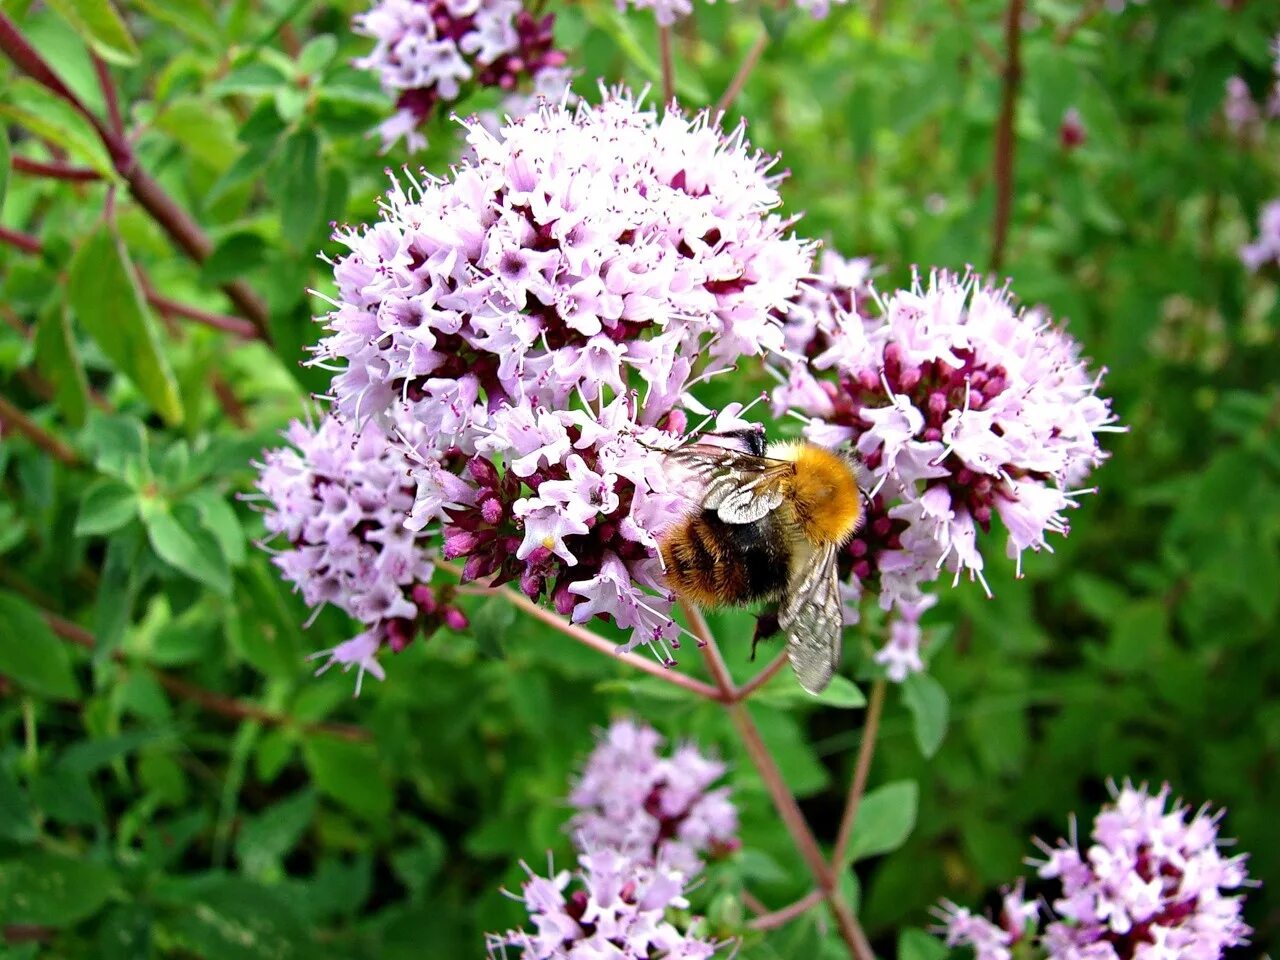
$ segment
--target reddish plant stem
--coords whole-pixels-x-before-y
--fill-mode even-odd
[[[124,123],[119,104],[118,94],[107,65],[97,53],[93,53],[92,57],[97,78],[105,100],[111,130],[117,137],[124,138],[125,134]]]
[[[52,163],[33,160],[20,156],[13,156],[12,167],[15,172],[61,180],[76,182],[89,182],[101,180],[99,173],[89,168],[77,167],[61,163]]]
[[[999,271],[1004,262],[1013,198],[1013,175],[1015,155],[1015,119],[1016,105],[1022,74],[1020,54],[1021,26],[1024,0],[1009,0],[1005,21],[1005,61],[1002,73],[1002,97],[996,132],[994,154],[995,207],[990,265],[992,270]]]
[[[257,331],[251,322],[242,318],[203,310],[159,294],[145,277],[140,275],[141,284],[146,301],[165,315],[184,318],[247,339],[256,339]],[[28,253],[39,254],[44,251],[39,239],[31,235],[0,227],[0,240]]]
[[[296,723],[293,719],[253,704],[227,697],[204,688],[184,679],[152,667],[151,672],[158,682],[177,697],[194,703],[210,712],[239,720],[252,720],[275,726],[288,726]],[[42,610],[41,614],[55,634],[73,644],[92,651],[96,646],[96,639],[88,630],[54,613]],[[371,738],[367,730],[352,725],[336,723],[311,723],[298,726],[307,733],[321,733],[354,742],[365,741]],[[118,652],[112,657],[119,662],[123,659]]]
[[[7,398],[0,396],[0,426],[4,427],[5,431],[14,430],[24,435],[38,447],[63,464],[71,467],[78,466],[81,461],[79,454],[61,439],[46,431],[27,416],[25,412],[10,402]]]
[[[41,241],[35,236],[16,230],[0,227],[0,243],[6,244],[29,254],[40,254],[43,249]]]
[[[832,857],[832,863],[839,868],[843,865],[862,798],[865,792],[887,691],[887,681],[881,677],[874,682],[854,770]]]
[[[669,105],[675,97],[675,75],[672,32],[670,26],[659,25],[659,41],[663,97],[664,105]]]
[[[557,613],[546,609],[513,590],[475,584],[462,588],[465,592],[474,592],[501,597],[532,616],[574,640],[639,670],[662,679],[706,699],[722,700],[721,691],[703,682],[633,653],[620,653],[614,643],[578,625],[571,623]],[[452,564],[438,563],[440,567],[460,575],[459,569]]]
[[[709,669],[728,705],[731,720],[778,813],[834,916],[841,936],[855,960],[874,960],[874,954],[858,921],[840,894],[837,874],[824,857],[795,797],[786,786],[781,773],[746,706],[740,699],[713,637],[701,613],[693,605],[681,602],[691,629],[698,639]]]
[[[24,37],[14,21],[0,10],[0,50],[21,70],[72,106],[89,121],[110,155],[116,172],[125,182],[134,198],[190,258],[201,264],[212,253],[213,245],[198,224],[139,166],[131,145],[121,133],[108,126],[81,101],[60,79],[47,62]],[[231,281],[221,286],[241,314],[253,324],[259,338],[270,343],[269,314],[264,302],[242,281]],[[114,85],[104,65],[98,72],[109,107],[115,98]],[[118,101],[112,123],[119,116]]]
[[[737,688],[737,699],[746,700],[758,689],[770,681],[788,662],[787,652],[783,650],[762,670],[746,683]]]
[[[725,113],[734,103],[744,87],[768,44],[770,38],[767,31],[762,31],[748,51],[731,82],[718,101],[713,112],[717,115]]]
[[[188,319],[209,327],[233,334],[244,339],[255,339],[258,332],[251,322],[239,317],[205,311],[191,306],[158,293],[148,282],[143,281],[144,294],[148,302],[161,312],[168,315]]]
[[[764,913],[748,922],[748,928],[755,930],[771,930],[782,926],[805,913],[824,900],[824,892],[820,889],[814,889],[803,897],[788,905],[775,911]]]

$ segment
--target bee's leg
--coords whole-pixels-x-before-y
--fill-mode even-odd
[[[753,663],[756,656],[756,649],[759,642],[769,639],[777,634],[781,630],[776,610],[772,610],[758,615],[756,628],[752,640],[750,659]]]

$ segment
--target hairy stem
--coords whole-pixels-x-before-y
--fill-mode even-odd
[[[1002,97],[995,138],[994,157],[995,206],[990,264],[992,270],[1000,271],[1004,262],[1013,198],[1013,176],[1015,153],[1015,112],[1022,71],[1020,55],[1021,28],[1024,0],[1009,0],[1005,21],[1005,60],[1002,75]]]
[[[675,96],[675,75],[672,32],[670,26],[663,25],[659,27],[659,41],[661,65],[663,98],[664,105],[670,104]]]
[[[709,700],[722,700],[722,692],[717,688],[634,653],[619,652],[616,644],[578,625],[571,623],[562,616],[539,605],[513,590],[476,584],[462,588],[465,592],[476,592],[500,597],[573,640],[612,657],[621,662]],[[441,562],[437,566],[460,575],[460,571],[455,565]]]
[[[30,175],[75,182],[89,182],[101,180],[100,174],[93,169],[73,166],[61,163],[42,162],[15,155],[12,159],[12,167],[15,172]]]
[[[769,33],[763,29],[748,51],[731,82],[718,101],[714,112],[718,115],[727,111],[734,103],[744,87],[769,42]]]
[[[855,960],[874,960],[874,955],[858,921],[840,895],[837,874],[824,857],[795,797],[788,788],[746,705],[740,698],[705,620],[694,605],[681,602],[691,629],[698,639],[709,670],[728,705],[731,720],[781,819],[834,916],[841,936]]]
[[[887,691],[887,681],[881,678],[874,681],[858,754],[831,861],[839,868],[844,862],[859,807],[865,792]]]
[[[775,911],[763,913],[748,923],[749,928],[756,930],[766,930],[775,929],[802,915],[823,901],[825,895],[821,889],[814,889],[801,898],[790,904]]]
[[[41,427],[22,410],[4,397],[0,395],[0,423],[6,431],[14,430],[25,436],[38,447],[63,464],[74,467],[81,463],[81,458],[74,448]]]

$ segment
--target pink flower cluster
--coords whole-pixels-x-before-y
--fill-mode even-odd
[[[557,610],[579,622],[602,616],[631,631],[633,643],[653,643],[662,657],[676,630],[656,560],[654,531],[684,503],[663,473],[660,449],[683,431],[691,387],[749,356],[782,349],[782,327],[776,313],[809,269],[810,246],[786,233],[770,159],[748,149],[740,129],[726,136],[706,116],[660,115],[619,91],[596,107],[545,106],[493,135],[471,123],[468,137],[474,156],[449,178],[392,187],[381,222],[368,229],[339,231],[350,252],[334,265],[339,292],[318,361],[341,363],[332,396],[340,413],[358,419],[393,410],[431,435],[430,449],[415,448],[416,499],[408,524],[419,531],[440,522],[444,557],[464,563],[465,577],[516,581],[529,598],[549,597]]]
[[[1255,241],[1242,247],[1239,256],[1250,271],[1255,272],[1270,264],[1280,268],[1280,198],[1271,201],[1264,207],[1259,217],[1259,232]]]
[[[407,454],[373,421],[358,429],[332,415],[313,428],[294,420],[285,435],[290,445],[265,453],[258,483],[267,533],[289,544],[275,553],[273,562],[316,610],[328,602],[369,626],[359,635],[329,652],[324,669],[335,662],[359,668],[357,691],[366,670],[381,679],[384,672],[374,656],[384,643],[399,652],[422,630],[429,634],[442,625],[463,630],[467,618],[428,586],[434,569],[425,537],[404,527],[403,520],[413,502],[414,486],[407,476]],[[406,444],[422,437],[422,430],[406,423],[400,440]]]
[[[1202,808],[1194,813],[1178,802],[1171,805],[1168,785],[1155,794],[1127,783],[1121,790],[1113,788],[1114,802],[1102,810],[1094,822],[1091,844],[1082,855],[1076,843],[1062,841],[1055,847],[1043,846],[1047,859],[1039,865],[1038,876],[1060,882],[1063,894],[1052,901],[1048,924],[1038,937],[1040,949],[1055,960],[1219,960],[1227,949],[1246,943],[1251,930],[1241,919],[1243,896],[1226,894],[1248,885],[1244,855],[1222,856],[1217,826],[1222,814]],[[947,944],[972,946],[979,960],[1009,960],[1011,946],[1024,938],[1036,938],[1037,905],[1022,901],[1020,886],[1008,896],[999,926],[947,902],[942,908]]]
[[[657,755],[662,738],[652,727],[621,719],[605,731],[568,797],[576,812],[568,827],[580,854],[578,872],[563,871],[547,879],[530,873],[519,898],[529,911],[535,932],[516,930],[488,936],[489,957],[506,957],[506,947],[521,948],[523,960],[586,960],[590,958],[696,960],[711,957],[719,945],[687,929],[683,931],[667,919],[667,910],[686,910],[688,882],[703,868],[702,856],[736,848],[737,813],[726,787],[708,789],[724,773],[724,764],[708,759],[692,744],[681,745],[668,759]]]
[[[806,436],[827,447],[852,446],[867,470],[868,517],[845,551],[844,566],[852,575],[849,601],[858,601],[866,588],[878,593],[882,607],[897,610],[902,618],[880,658],[896,679],[920,668],[918,619],[933,601],[921,591],[943,568],[985,582],[979,539],[998,515],[1008,532],[1007,553],[1020,561],[1024,550],[1050,549],[1047,534],[1068,532],[1065,510],[1074,507],[1080,483],[1105,456],[1096,439],[1100,432],[1116,429],[1108,401],[1096,396],[1098,381],[1080,358],[1077,343],[1035,311],[1016,310],[1006,290],[987,287],[977,276],[937,272],[884,299],[857,299],[854,309],[829,296],[827,313],[815,324],[805,317],[790,328],[808,338],[803,349],[810,363],[793,365],[773,397],[778,409],[791,408],[807,419]]]
[[[1266,119],[1280,117],[1280,35],[1277,35],[1272,44],[1274,80],[1264,102],[1256,101],[1245,79],[1235,74],[1225,81],[1226,93],[1223,105],[1223,114],[1229,129],[1233,134],[1252,137],[1259,134]]]
[[[592,960],[599,957],[614,960],[707,960],[717,951],[718,945],[688,929],[682,930],[666,918],[668,909],[686,910],[685,879],[681,873],[663,865],[642,865],[616,850],[604,848],[579,856],[577,872],[561,871],[546,879],[526,867],[529,877],[519,897],[529,911],[533,932],[519,929],[487,936],[488,957],[507,959],[507,947],[519,949],[522,960]]]
[[[536,91],[558,99],[569,84],[570,73],[564,67],[565,55],[553,47],[553,14],[537,19],[517,0],[378,0],[371,9],[353,18],[353,31],[376,40],[374,49],[355,65],[376,73],[385,92],[396,97],[396,114],[378,128],[387,149],[404,136],[410,149],[422,149],[427,143],[419,128],[442,104],[460,99],[469,87],[494,87],[513,94],[522,86],[532,86]]]
[[[678,746],[669,758],[658,755],[663,737],[647,725],[624,720],[613,723],[601,738],[570,793],[569,802],[576,812],[568,827],[579,847],[589,850],[609,847],[645,864],[661,864],[691,876],[703,867],[702,857],[736,849],[737,812],[726,787],[711,789],[711,785],[725,773],[725,765],[702,754],[692,742]]]

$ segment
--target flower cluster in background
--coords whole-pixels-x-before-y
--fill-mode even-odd
[[[576,811],[568,828],[583,849],[606,847],[621,850],[640,862],[665,864],[690,876],[700,870],[705,856],[725,853],[736,847],[737,812],[726,787],[711,789],[711,785],[725,773],[725,765],[702,754],[693,743],[678,746],[669,758],[658,755],[663,738],[652,727],[625,720],[614,723],[604,734],[569,794],[569,803]]]
[[[1043,932],[1037,931],[1041,905],[1024,900],[1022,882],[1005,896],[999,924],[947,902],[941,911],[947,945],[972,947],[978,960],[1009,960],[1015,943],[1037,939],[1040,949],[1053,960],[1175,960],[1219,960],[1226,950],[1246,943],[1251,930],[1241,919],[1243,896],[1228,894],[1249,885],[1244,855],[1223,856],[1217,826],[1222,814],[1202,808],[1194,812],[1180,803],[1171,804],[1168,785],[1154,794],[1126,783],[1095,819],[1091,837],[1093,842],[1082,854],[1075,841],[1043,846],[1046,858],[1038,867],[1038,876],[1061,884],[1061,896],[1051,897]]]
[[[1266,119],[1280,117],[1280,34],[1272,42],[1274,79],[1264,99],[1260,102],[1255,99],[1246,80],[1238,75],[1231,76],[1225,81],[1226,93],[1223,105],[1223,113],[1229,129],[1235,134],[1245,136],[1255,136]]]
[[[1257,271],[1268,265],[1280,266],[1280,199],[1275,199],[1266,204],[1259,216],[1259,234],[1253,242],[1242,247],[1240,251],[1241,259],[1250,271]]]
[[[564,67],[566,56],[553,45],[553,14],[538,19],[517,0],[378,0],[371,9],[353,18],[353,31],[376,40],[373,51],[356,61],[357,66],[376,73],[384,90],[395,98],[396,113],[378,128],[386,148],[403,137],[412,151],[427,145],[419,127],[435,114],[440,105],[458,100],[472,87],[494,87],[514,96],[523,88],[558,100],[568,85],[570,74]],[[524,101],[513,99],[507,108],[519,112]]]
[[[875,590],[883,607],[899,611],[901,619],[880,658],[896,680],[919,668],[919,616],[933,602],[922,590],[943,568],[985,582],[979,539],[998,515],[1008,533],[1007,552],[1020,563],[1024,550],[1051,549],[1046,535],[1067,532],[1066,510],[1073,507],[1085,476],[1105,457],[1097,442],[1098,433],[1114,428],[1109,402],[1095,395],[1099,380],[1081,359],[1077,343],[1037,312],[1016,310],[1006,289],[989,288],[976,276],[939,272],[883,299],[864,299],[851,311],[833,296],[805,351],[812,359],[807,366],[794,365],[775,394],[775,407],[793,409],[808,419],[805,435],[826,447],[853,446],[867,472],[868,518],[846,550],[845,565],[852,574],[849,599],[856,602],[865,588]]]
[[[577,871],[562,871],[544,879],[525,867],[529,877],[518,898],[529,911],[533,932],[514,930],[488,936],[489,957],[506,957],[506,947],[519,948],[524,960],[601,957],[643,960],[660,955],[665,960],[706,960],[720,945],[696,933],[696,921],[682,929],[668,919],[667,910],[687,910],[686,892],[703,865],[701,857],[736,849],[737,812],[726,787],[708,789],[725,771],[724,765],[704,756],[693,743],[679,746],[668,759],[657,755],[663,739],[653,728],[628,720],[618,720],[604,732],[568,797],[576,812],[568,827],[579,853]]]
[[[332,415],[313,428],[295,420],[284,434],[290,445],[265,453],[258,480],[266,531],[283,543],[272,559],[285,578],[296,586],[307,603],[317,609],[330,603],[368,626],[366,630],[328,653],[329,662],[358,667],[357,691],[366,671],[381,679],[384,673],[375,656],[384,644],[399,652],[421,631],[428,635],[443,624],[457,631],[468,626],[465,616],[429,585],[434,570],[425,536],[405,528],[404,519],[415,498],[405,448],[391,440],[381,425],[370,421],[361,430]],[[407,422],[400,425],[399,442],[411,444],[423,437],[421,428]]]

